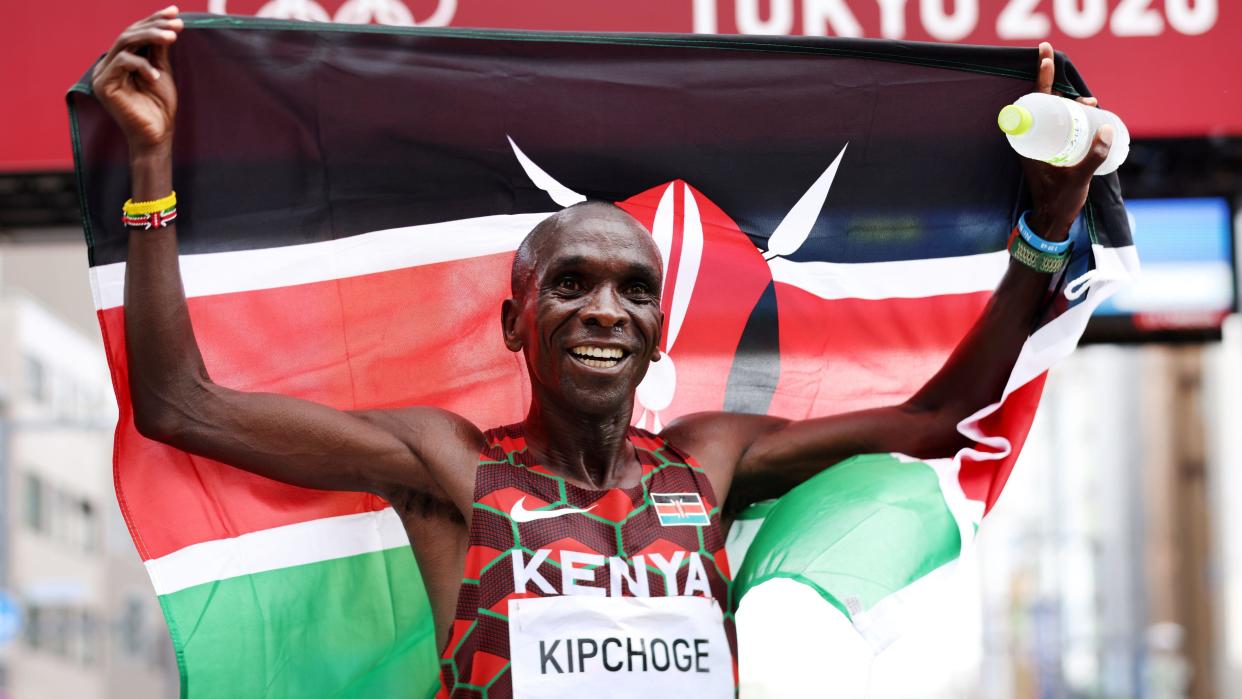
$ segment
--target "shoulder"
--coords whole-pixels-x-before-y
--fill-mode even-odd
[[[788,420],[769,416],[712,411],[689,414],[675,419],[660,433],[663,438],[675,446],[687,450],[717,450],[721,448],[744,448],[756,437],[783,426]]]
[[[764,415],[753,415],[722,412],[695,413],[678,418],[669,424],[659,435],[678,451],[694,458],[710,477],[717,492],[723,498],[727,494],[734,471],[748,448],[757,438],[786,424],[787,420]]]

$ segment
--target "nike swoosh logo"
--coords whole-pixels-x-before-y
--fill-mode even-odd
[[[529,510],[524,507],[525,497],[521,497],[512,507],[509,514],[514,521],[520,523],[553,518],[576,513],[585,513],[595,508],[595,504],[584,509],[570,507],[550,510]]]

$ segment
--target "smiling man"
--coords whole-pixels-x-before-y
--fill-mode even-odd
[[[899,405],[801,422],[757,415],[705,413],[684,417],[655,435],[632,427],[635,391],[652,362],[660,361],[662,258],[648,230],[619,208],[604,202],[585,202],[548,217],[529,234],[514,256],[511,297],[501,306],[501,333],[509,350],[523,353],[530,378],[531,405],[523,422],[484,431],[458,415],[430,407],[345,412],[288,396],[236,391],[212,382],[197,346],[178,271],[171,151],[177,98],[167,53],[183,26],[173,7],[130,26],[94,70],[93,91],[124,131],[130,146],[133,194],[122,219],[130,227],[125,316],[130,388],[136,425],[143,435],[272,479],[305,487],[366,492],[386,498],[401,518],[425,579],[442,653],[443,696],[538,696],[733,696],[736,650],[724,539],[734,513],[755,501],[775,497],[841,460],[861,453],[898,452],[926,458],[951,455],[967,443],[957,430],[959,421],[998,398],[1049,289],[1049,275],[1065,265],[1060,243],[1084,203],[1092,172],[1107,154],[1109,134],[1101,133],[1084,163],[1070,169],[1025,162],[1035,206],[1025,237],[1013,236],[1013,261],[989,305],[942,369],[918,393]],[[1051,47],[1041,45],[1038,90],[1052,90]]]

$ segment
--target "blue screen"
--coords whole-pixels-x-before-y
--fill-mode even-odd
[[[1224,198],[1181,198],[1177,199],[1133,199],[1125,202],[1143,273],[1096,310],[1096,315],[1167,314],[1190,314],[1225,311],[1233,308],[1235,292],[1231,218],[1228,203]]]

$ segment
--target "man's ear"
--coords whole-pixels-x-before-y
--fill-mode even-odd
[[[501,312],[502,332],[505,345],[510,351],[515,352],[521,351],[523,347],[523,341],[519,333],[520,305],[519,301],[513,298],[503,300]]]
[[[660,317],[658,334],[657,335],[657,344],[651,357],[651,362],[659,361],[662,355],[659,349],[659,341],[663,336],[665,319],[665,315],[661,309],[659,312]]]

